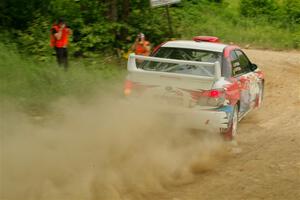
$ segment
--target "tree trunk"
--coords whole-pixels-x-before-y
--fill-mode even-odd
[[[118,20],[118,4],[117,0],[110,0],[110,6],[109,4],[110,13],[109,17],[112,22],[117,22]]]
[[[128,20],[129,15],[130,11],[130,4],[129,0],[123,0],[122,11],[123,11],[122,14],[122,20],[125,22],[129,21]]]

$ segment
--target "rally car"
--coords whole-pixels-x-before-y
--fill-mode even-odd
[[[237,123],[250,111],[261,106],[263,98],[264,84],[264,76],[262,71],[258,68],[256,64],[252,63],[243,51],[237,46],[224,44],[220,43],[218,37],[206,36],[198,36],[190,40],[167,41],[154,50],[152,54],[148,57],[131,54],[128,59],[128,73],[125,84],[124,91],[125,95],[133,99],[138,99],[142,97],[157,99],[161,102],[160,106],[174,105],[177,109],[169,109],[168,112],[176,115],[178,122],[183,119],[186,125],[191,128],[202,129],[216,129],[222,133],[226,139],[233,139],[237,133]]]

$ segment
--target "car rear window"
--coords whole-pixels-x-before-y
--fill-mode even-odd
[[[152,56],[155,57],[172,59],[192,61],[214,63],[218,60],[221,64],[222,55],[220,52],[216,52],[200,50],[195,49],[175,48],[166,47],[162,47]],[[213,66],[198,65],[182,64],[166,63],[162,63],[150,61],[143,61],[138,67],[145,70],[154,71],[158,71],[174,73],[190,74],[194,75],[207,76],[214,76],[215,72],[213,71],[215,70]]]

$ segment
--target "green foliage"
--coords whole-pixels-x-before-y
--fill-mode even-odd
[[[241,0],[240,3],[240,7],[241,15],[248,17],[256,17],[261,15],[270,16],[274,14],[277,11],[278,7],[278,6],[275,0]]]
[[[42,0],[44,1],[36,0],[25,0],[27,1],[19,0],[1,0],[0,3],[0,14],[1,18],[0,23],[0,27],[6,27],[10,29],[15,29],[22,30],[27,28],[30,24],[33,18],[32,19],[32,14],[35,13],[40,13],[44,15],[48,15],[48,8],[49,2],[52,0]]]
[[[282,8],[283,14],[283,18],[285,18],[284,22],[290,24],[294,25],[295,24],[300,24],[300,1],[298,0],[286,0],[283,5]]]
[[[53,61],[53,51],[49,46],[49,40],[50,28],[55,19],[63,17],[74,33],[70,43],[70,54],[85,57],[95,57],[100,54],[115,54],[116,52],[127,51],[134,41],[137,34],[142,31],[154,46],[171,38],[190,38],[195,35],[215,35],[220,37],[225,41],[240,43],[252,43],[258,46],[281,48],[299,48],[298,39],[298,33],[300,21],[300,0],[183,0],[179,3],[170,7],[174,35],[170,35],[168,27],[166,12],[164,7],[150,8],[149,0],[46,0],[42,2],[38,0],[2,0],[0,4],[0,34],[6,35],[0,39],[3,43],[16,43],[20,52],[35,56],[40,61]],[[281,38],[278,33],[282,34]]]
[[[241,0],[240,3],[240,12],[242,16],[254,18],[259,19],[263,17],[264,18],[274,21],[277,21],[274,23],[281,23],[282,28],[283,27],[289,27],[296,28],[293,26],[296,26],[300,24],[300,1],[298,0],[285,0],[281,1],[271,0]]]
[[[298,24],[288,25],[289,29],[283,26],[282,21],[271,20],[265,16],[261,16],[249,17],[241,16],[239,12],[232,8],[236,8],[236,2],[228,1],[220,5],[216,4],[195,4],[191,2],[184,2],[185,11],[181,16],[181,25],[179,30],[182,34],[184,38],[189,39],[196,35],[211,35],[218,36],[224,43],[233,43],[241,45],[250,45],[255,47],[274,48],[278,49],[291,48],[299,48],[299,40],[298,31],[300,28]],[[186,27],[185,24],[191,24],[191,22],[195,22],[190,26]]]
[[[43,61],[49,61],[50,57],[51,56],[53,51],[50,47],[49,30],[49,24],[48,19],[38,13],[37,13],[33,20],[31,24],[26,30],[22,31],[21,30],[17,31],[17,41],[19,45],[19,51],[23,53],[27,53],[38,59],[36,60]]]
[[[34,10],[35,6],[28,6],[34,4],[36,0],[28,0],[26,6],[31,13],[31,16],[25,14],[21,20],[15,12],[21,12],[22,8],[16,4],[18,0],[9,1],[5,0],[6,4],[17,7],[16,10],[10,8],[5,12],[5,16],[14,21],[18,22],[17,25],[10,23],[2,24],[2,26],[13,28],[17,30],[17,36],[12,35],[12,40],[19,45],[20,49],[25,51],[31,55],[36,55],[39,60],[47,61],[51,59],[51,50],[49,47],[49,40],[50,28],[55,19],[63,17],[71,29],[73,29],[73,41],[70,46],[71,54],[86,56],[93,56],[99,54],[107,53],[111,54],[121,50],[127,51],[135,39],[136,35],[140,32],[145,33],[148,39],[155,45],[171,37],[169,34],[168,26],[164,8],[159,8],[151,9],[148,0],[123,0],[125,1],[115,0],[110,1],[104,0],[46,0],[49,4],[38,9]],[[179,19],[176,14],[173,18],[173,24],[177,27]],[[173,9],[170,14],[174,14]]]
[[[117,25],[118,24],[111,24],[105,23],[101,22],[103,23],[96,23],[84,26],[79,31],[80,36],[80,40],[75,44],[75,51],[78,52],[98,51],[98,52],[104,49],[111,47],[115,40],[115,35],[114,37],[113,31]]]
[[[297,31],[293,33],[292,34],[291,41],[292,39],[293,44],[293,48],[300,48],[300,26],[297,27],[299,27],[298,31]]]
[[[165,8],[156,8],[154,9],[150,9],[146,10],[142,9],[137,9],[132,12],[129,18],[132,24],[131,25],[130,35],[132,36],[131,41],[133,42],[138,32],[143,32],[149,40],[154,42],[154,43],[158,44],[168,39],[174,37],[169,34],[167,17],[165,12]],[[178,14],[181,14],[175,11],[177,10],[171,10],[173,28],[176,30],[178,26],[179,21]],[[180,36],[179,32],[176,36]],[[139,20],[143,17],[144,20]]]

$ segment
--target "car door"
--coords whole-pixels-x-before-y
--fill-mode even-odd
[[[255,102],[257,95],[259,91],[259,87],[257,77],[253,72],[251,69],[251,65],[252,65],[250,61],[244,53],[239,49],[235,49],[235,50],[231,52],[232,62],[232,76],[239,82],[240,90],[240,112],[241,114],[245,113],[249,110],[255,106]]]

